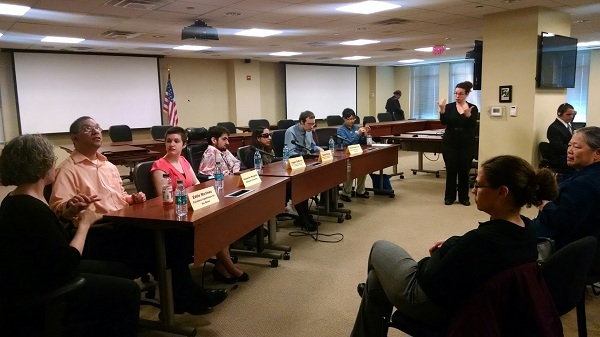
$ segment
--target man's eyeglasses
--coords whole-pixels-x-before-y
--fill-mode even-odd
[[[85,133],[91,133],[93,129],[100,133],[104,130],[98,125],[96,126],[83,126],[82,128],[82,132]]]
[[[494,188],[493,186],[489,185],[484,185],[474,184],[473,187],[474,189],[487,188]]]
[[[261,134],[261,137],[264,138],[270,138],[271,136],[271,134],[269,133],[268,133]]]

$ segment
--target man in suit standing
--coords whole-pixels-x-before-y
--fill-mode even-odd
[[[385,108],[387,112],[391,114],[393,119],[396,120],[405,120],[404,112],[401,108],[401,106],[399,102],[399,100],[402,94],[400,90],[397,90],[393,92],[393,96],[391,97],[387,100]]]
[[[562,103],[557,110],[557,119],[547,128],[547,138],[549,142],[551,150],[551,157],[549,159],[551,167],[560,172],[569,172],[573,170],[567,165],[567,152],[568,144],[571,139],[573,133],[573,129],[571,124],[576,114],[573,106],[567,103]]]

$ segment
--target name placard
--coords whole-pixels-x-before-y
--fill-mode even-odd
[[[363,152],[362,148],[360,144],[357,144],[353,145],[349,145],[346,150],[346,154],[350,156],[352,156],[360,154]]]
[[[306,166],[305,162],[303,157],[299,156],[297,157],[289,158],[287,166],[287,169],[295,170],[305,168]]]
[[[208,206],[219,202],[217,195],[213,186],[206,188],[188,194],[188,200],[191,206],[194,211]]]
[[[261,180],[257,170],[249,170],[248,172],[242,173],[240,174],[240,178],[238,184],[239,187],[246,187],[257,184],[261,182]]]
[[[324,163],[329,163],[333,161],[333,155],[330,149],[326,151],[320,151],[318,161]]]

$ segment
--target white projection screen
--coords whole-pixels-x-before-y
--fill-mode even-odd
[[[91,116],[105,129],[112,125],[127,124],[133,129],[150,127],[154,125],[161,125],[161,98],[159,81],[158,62],[156,57],[116,56],[73,54],[35,53],[14,52],[14,59],[16,90],[18,105],[19,125],[21,134],[30,133],[68,133],[69,126],[76,118],[86,115]]]
[[[324,119],[329,115],[340,115],[345,108],[351,108],[356,111],[357,99],[357,70],[355,66],[338,66],[328,65],[298,64],[286,63],[286,104],[287,118],[297,120],[301,112],[307,110],[314,112],[317,119]]]

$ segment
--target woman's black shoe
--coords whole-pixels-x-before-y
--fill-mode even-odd
[[[470,206],[470,201],[468,200],[463,200],[465,201],[461,201],[459,202],[465,206]]]
[[[453,200],[445,199],[445,205],[451,205],[455,202]]]
[[[237,277],[237,280],[241,282],[246,282],[250,280],[249,275],[245,272],[243,272],[243,274],[241,276]]]
[[[233,276],[229,278],[224,276],[214,267],[213,266],[212,272],[213,278],[217,281],[219,281],[228,284],[233,284],[237,282],[238,278]]]
[[[364,283],[359,283],[357,286],[357,291],[360,297],[362,298],[363,296],[366,284]]]

